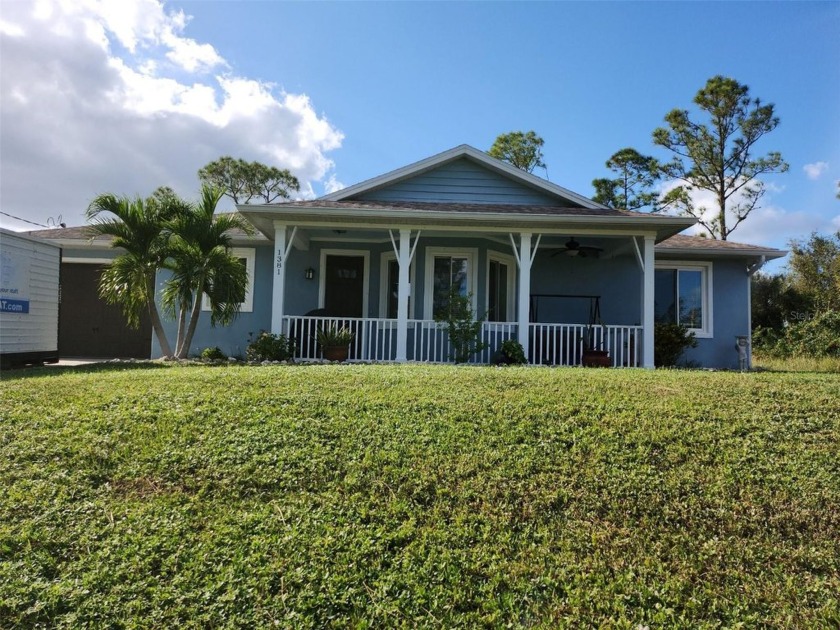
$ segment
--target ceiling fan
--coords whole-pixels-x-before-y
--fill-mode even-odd
[[[565,245],[565,247],[557,249],[550,257],[553,257],[564,252],[568,256],[573,257],[575,256],[583,258],[590,256],[596,258],[603,249],[599,247],[582,245],[572,236]]]

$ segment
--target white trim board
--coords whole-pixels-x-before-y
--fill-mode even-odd
[[[490,286],[490,267],[491,261],[499,262],[508,266],[507,278],[508,286],[508,292],[506,308],[508,318],[507,323],[516,323],[517,319],[510,319],[515,317],[516,305],[516,298],[518,291],[516,284],[517,266],[516,259],[511,255],[488,249],[487,252],[485,270],[485,298],[484,303],[485,311],[489,311]]]
[[[245,298],[240,307],[240,312],[246,313],[253,312],[254,279],[255,271],[255,249],[251,247],[245,248],[235,247],[230,250],[231,257],[240,258],[244,258],[246,262],[246,270],[248,279]],[[206,294],[202,294],[202,303],[201,310],[208,313],[211,309],[209,299]]]
[[[478,248],[462,247],[447,247],[427,246],[425,250],[424,301],[423,314],[425,320],[433,320],[433,304],[434,258],[439,255],[458,256],[464,256],[468,259],[467,286],[467,291],[472,294],[471,308],[476,309],[475,305],[477,285]]]
[[[661,270],[676,270],[701,271],[703,322],[703,329],[689,329],[699,339],[714,338],[713,299],[713,263],[709,261],[685,261],[657,260],[654,265],[654,271]]]

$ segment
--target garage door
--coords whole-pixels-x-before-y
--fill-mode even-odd
[[[149,358],[151,350],[151,327],[148,316],[143,316],[139,330],[128,327],[119,307],[107,304],[98,296],[98,284],[103,265],[91,264],[63,263],[61,267],[61,298],[59,310],[59,352],[61,357],[136,358]]]

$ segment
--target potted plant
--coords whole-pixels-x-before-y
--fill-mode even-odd
[[[593,324],[588,324],[583,341],[584,347],[581,362],[584,367],[611,367],[612,363],[608,351],[603,349],[603,344],[606,337],[606,326],[601,324],[602,329],[601,342],[597,344],[595,342],[595,333]]]
[[[324,359],[331,361],[343,361],[347,360],[349,353],[349,346],[353,341],[355,336],[353,332],[346,327],[331,326],[331,327],[318,330],[316,337],[318,342],[321,347]]]

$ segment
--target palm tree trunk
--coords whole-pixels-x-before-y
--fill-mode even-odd
[[[196,294],[194,301],[187,331],[183,344],[178,354],[178,358],[185,358],[188,350],[191,344],[201,311],[201,293],[199,289]],[[199,286],[203,286],[203,282],[199,285]]]
[[[179,316],[177,333],[176,344],[176,357],[181,358],[182,349],[186,326],[186,321],[188,308],[188,304],[182,299],[179,306]]]
[[[147,281],[148,309],[152,327],[158,340],[162,354],[166,358],[172,357],[172,352],[171,347],[168,341],[156,306],[155,297],[155,276],[151,275]]]

